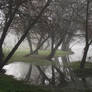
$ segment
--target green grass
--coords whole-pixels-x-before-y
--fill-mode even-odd
[[[72,61],[71,66],[75,74],[79,77],[84,77],[82,78],[88,77],[92,77],[92,63],[90,62],[86,62],[85,67],[84,69],[80,69],[80,62],[73,62]]]
[[[57,50],[55,54],[55,57],[67,55],[72,54],[70,51],[65,51]],[[18,49],[15,53],[15,54],[24,55],[29,54],[29,49],[24,49],[26,50],[22,49]],[[39,50],[38,53],[39,51],[39,56],[48,56],[50,54],[50,50]],[[4,53],[7,54],[12,50],[10,49],[4,48]]]
[[[73,62],[72,61],[71,66],[75,71],[75,69],[79,69],[80,67],[80,61],[75,61],[77,62]],[[85,64],[85,68],[92,68],[92,63],[90,62],[86,62]]]
[[[51,86],[47,87],[46,86],[44,87],[40,85],[39,86],[33,85],[29,85],[27,84],[23,81],[19,81],[14,79],[12,76],[0,75],[0,92],[92,92],[92,90],[90,89],[86,89],[88,88],[83,89],[79,88],[80,89],[74,88],[64,87],[63,88],[61,87],[56,88],[58,87],[49,87]]]
[[[92,89],[84,88],[86,89],[78,88],[80,89],[74,88],[64,88],[60,91],[63,92],[92,92]]]
[[[30,85],[26,84],[22,81],[18,81],[13,78],[10,76],[9,76],[4,75],[0,76],[0,92],[50,92],[50,89],[44,88],[46,87],[38,86]]]
[[[55,54],[55,57],[63,56],[71,54],[71,52],[65,51],[57,50]],[[48,56],[50,54],[50,50],[39,50],[39,55],[44,56]]]
[[[50,53],[50,51],[48,50],[41,50],[39,51],[39,55],[33,55],[26,57],[25,54],[26,56],[29,52],[28,48],[27,50],[17,50],[10,60],[9,59],[9,63],[13,62],[14,61],[29,62],[33,64],[40,65],[49,65],[53,63],[46,59],[46,58]],[[55,57],[59,56],[63,56],[69,54],[69,52],[66,52],[57,50],[55,56]],[[4,49],[5,58],[7,56],[10,51],[9,49]]]

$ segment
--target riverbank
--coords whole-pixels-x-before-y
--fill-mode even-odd
[[[82,78],[91,77],[92,77],[92,62],[86,62],[85,64],[85,68],[84,69],[80,69],[80,62],[79,61],[77,62],[72,62],[71,65],[72,68],[74,73],[76,73],[77,76]]]
[[[22,81],[16,80],[11,76],[1,75],[0,78],[0,92],[50,92],[50,89],[45,88],[40,86],[29,85],[25,83],[25,82],[21,80]]]
[[[63,87],[59,86],[61,87],[49,86],[50,87],[46,86],[45,87],[40,85],[39,86],[33,85],[28,85],[27,82],[26,84],[24,80],[19,81],[15,79],[11,76],[1,75],[0,78],[0,92],[92,92],[92,90],[89,88],[78,88],[74,87],[76,88],[68,87],[67,85]],[[26,52],[22,51],[17,51],[14,55],[10,60],[9,63],[13,62],[14,61],[22,61],[26,63],[26,62],[30,62],[31,64],[43,66],[41,65],[47,65],[47,66],[51,64],[53,64],[45,58],[48,54],[49,51],[44,51],[38,52],[41,54],[37,55],[34,55],[26,57],[24,56],[29,53],[25,51]],[[78,77],[83,78],[92,77],[92,63],[88,62],[86,63],[85,68],[86,69],[81,70],[80,67],[80,62],[72,62],[71,65],[71,67],[73,71]],[[61,55],[63,56],[67,54],[67,53],[60,51],[61,52],[57,51],[57,54],[58,52],[57,57],[58,55],[58,53],[61,57]],[[7,50],[5,55],[7,55],[8,51],[7,53]]]
[[[42,65],[49,65],[53,63],[49,61],[46,57],[50,54],[50,50],[39,50],[39,54],[37,55],[32,55],[26,56],[29,52],[29,50],[17,50],[10,60],[9,61],[8,63],[10,63],[14,61],[19,62],[19,61],[24,62],[28,62],[33,64]],[[61,56],[59,57],[71,54],[71,52],[61,51],[62,50],[57,50],[55,56],[53,57],[58,57]],[[7,56],[10,51],[9,49],[4,49],[4,55],[5,57],[4,58]]]
[[[38,86],[26,84],[25,83],[24,81],[20,81],[16,80],[11,76],[2,75],[1,77],[0,75],[0,92],[92,92],[92,89],[84,88],[85,89],[78,88],[66,87],[68,86],[64,87],[54,87],[50,86],[52,87],[48,86],[50,87],[46,86],[45,87],[43,86]]]

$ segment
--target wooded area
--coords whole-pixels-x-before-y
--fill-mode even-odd
[[[88,49],[91,48],[92,40],[92,1],[90,0],[0,0],[0,76],[1,74],[0,81],[0,85],[1,85],[5,83],[7,83],[3,80],[8,80],[13,82],[17,82],[17,84],[21,85],[19,91],[18,92],[49,92],[91,92],[92,90],[92,82],[87,84],[87,81],[89,77],[91,82],[92,80],[92,61],[90,61],[92,57],[92,56],[88,56],[88,52],[92,52]],[[11,78],[11,76],[6,75],[7,70],[3,68],[12,62],[18,61],[22,61],[26,63],[29,62],[29,68],[23,81],[21,82],[16,79]],[[71,45],[76,39],[80,39],[84,46],[81,60],[77,61],[71,61],[69,56],[73,54],[75,54],[72,50]],[[17,42],[14,46],[10,51],[6,50],[7,48],[5,45],[5,40],[7,36],[10,33],[14,35],[18,38]],[[28,49],[27,53],[25,48],[21,53],[16,51],[24,40],[28,42],[29,49]],[[0,92],[17,92],[18,88],[16,91],[12,91],[12,87],[10,83],[10,88],[11,89],[7,90],[7,86],[5,90],[3,90],[1,86],[0,86]],[[35,67],[38,74],[39,73],[37,78],[33,80],[31,79],[33,72],[35,73]],[[41,87],[36,90],[32,90],[32,85],[34,88]],[[66,88],[72,90],[68,91],[67,91]],[[28,91],[25,91],[26,88],[28,88]],[[24,91],[22,89],[24,86]],[[79,49],[79,53],[81,52]],[[41,89],[42,91],[38,90]],[[12,43],[7,43],[10,44]],[[45,89],[47,88],[48,90]]]

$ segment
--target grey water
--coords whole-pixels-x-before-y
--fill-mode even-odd
[[[27,75],[30,68],[30,63],[26,63],[21,61],[16,61],[18,62],[15,61],[12,63],[4,66],[4,68],[6,71],[6,75],[11,75],[15,78],[19,80],[25,80],[26,76]],[[80,44],[80,43],[76,45],[75,44],[72,48],[72,51],[75,53],[71,55],[69,55],[69,58],[70,62],[79,61],[81,60],[83,53],[84,44]],[[39,85],[40,79],[39,81],[40,73],[36,66],[34,65],[32,65],[32,69],[30,78],[30,82],[33,84],[37,84],[38,83]],[[47,75],[50,79],[52,75],[51,66],[50,65],[48,66],[44,66],[43,68],[46,75]],[[59,62],[62,69],[63,69],[62,58],[63,57],[58,57]],[[87,83],[89,83],[92,87],[92,78],[88,78],[86,79]],[[92,50],[91,46],[88,53],[88,57],[90,56],[91,58],[92,52],[91,54]],[[88,59],[87,57],[87,61]]]
[[[12,75],[15,79],[20,80],[25,80],[26,76],[27,75],[30,68],[30,63],[19,62],[16,62],[12,63],[8,65],[4,66],[4,69],[6,69],[6,75]],[[32,65],[32,69],[30,79],[29,81],[31,85],[32,84],[39,85],[41,82],[40,76],[40,72],[39,71],[35,65]],[[80,87],[85,88],[85,84],[87,88],[88,87],[92,87],[92,78],[90,77],[84,79],[87,80],[85,82],[83,81],[82,83],[81,79],[78,79],[77,83],[78,89]],[[50,78],[52,77],[52,75],[51,66],[46,66],[44,69],[46,75]],[[74,85],[71,81],[68,85],[68,87],[73,87]],[[45,83],[48,84],[49,84],[47,80]]]

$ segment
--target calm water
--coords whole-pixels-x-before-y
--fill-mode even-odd
[[[7,75],[11,75],[15,77],[13,78],[19,79],[17,80],[25,79],[27,74],[28,74],[28,73],[30,67],[30,63],[26,63],[19,61],[21,62],[16,62],[9,64],[5,66],[4,65],[4,69],[6,69],[6,73]],[[82,44],[80,45],[76,45],[72,47],[72,49],[74,53],[75,54],[69,55],[69,58],[71,62],[76,61],[77,61],[81,60],[83,51],[83,46],[85,45]],[[32,65],[32,70],[31,74],[30,79],[33,84],[37,84],[38,83],[39,85],[40,79],[39,81],[40,74],[36,66],[34,65]],[[52,75],[51,74],[51,66],[44,66],[43,69],[46,74],[50,79]],[[91,79],[89,78],[85,79],[88,81],[86,82],[92,85],[92,77]],[[91,52],[92,52],[91,49],[92,51],[92,48],[90,48],[88,54],[88,56],[91,56],[92,54]],[[60,64],[62,65],[62,59],[60,56],[58,59]]]
[[[19,62],[16,62],[12,63],[8,65],[4,66],[4,69],[8,70],[6,71],[6,75],[11,75],[18,80],[25,80],[26,76],[28,73],[30,66],[30,64],[28,63]],[[32,65],[32,69],[31,73],[30,80],[29,80],[31,84],[39,85],[41,82],[40,76],[40,72],[38,70],[35,65]],[[87,87],[92,87],[92,78],[86,78],[86,82],[83,82],[80,80],[77,85],[79,87],[85,88],[85,84]],[[51,78],[52,77],[51,72],[52,74],[51,70],[51,66],[45,66],[43,69],[48,77]],[[69,87],[73,87],[74,85],[75,84],[69,83]],[[45,82],[48,84],[48,81]]]

